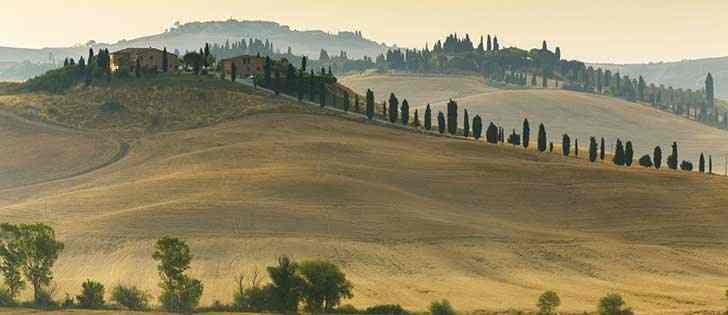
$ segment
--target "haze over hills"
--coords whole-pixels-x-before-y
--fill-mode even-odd
[[[705,83],[705,74],[711,72],[716,82],[715,91],[716,97],[728,99],[728,57],[718,57],[674,62],[646,63],[647,64],[592,64],[592,66],[611,70],[613,72],[618,71],[631,77],[637,77],[641,74],[647,82],[680,88],[697,90],[703,88]]]

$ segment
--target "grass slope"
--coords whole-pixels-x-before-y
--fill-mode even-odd
[[[420,102],[411,102],[411,106],[419,107],[422,115],[422,109],[428,102],[433,104],[433,121],[436,125],[437,110],[446,112],[447,97],[429,91],[452,88],[452,96],[460,106],[459,123],[462,127],[463,109],[468,109],[471,118],[479,113],[486,122],[491,121],[505,128],[508,135],[514,127],[520,135],[523,118],[528,118],[531,123],[532,137],[534,142],[539,123],[545,123],[550,140],[559,145],[563,133],[568,133],[572,139],[579,139],[581,153],[587,153],[589,136],[604,137],[608,145],[608,150],[613,150],[617,138],[634,141],[636,160],[643,154],[652,154],[654,147],[661,146],[664,159],[668,154],[673,140],[679,143],[680,159],[692,160],[696,165],[700,152],[713,155],[715,172],[724,173],[724,158],[728,153],[728,132],[714,128],[643,105],[603,96],[553,89],[496,90],[481,86],[482,93],[469,85],[458,82],[459,78],[440,77],[436,82],[404,76],[393,76],[386,79],[381,76],[357,76],[352,80],[344,77],[343,82],[355,82],[354,87],[357,91],[365,91],[368,85],[385,91],[392,91],[401,98],[411,98]],[[398,84],[389,86],[388,80],[399,80]]]
[[[299,259],[326,258],[342,266],[355,285],[353,304],[394,303],[421,310],[436,298],[449,298],[460,310],[532,308],[538,295],[548,288],[559,291],[566,311],[592,310],[599,298],[610,291],[620,292],[641,312],[652,313],[723,308],[722,300],[728,270],[726,211],[728,181],[722,178],[591,165],[584,161],[568,161],[558,156],[445,138],[421,136],[327,116],[292,112],[259,114],[202,128],[149,134],[137,139],[125,159],[90,174],[54,184],[19,187],[2,192],[0,215],[14,222],[44,221],[54,226],[67,246],[56,270],[59,292],[75,293],[86,278],[97,279],[110,286],[119,282],[142,286],[157,294],[157,271],[151,257],[153,241],[166,234],[189,240],[196,256],[191,272],[205,282],[204,302],[231,300],[235,274],[273,263],[277,255],[290,254]],[[5,160],[0,160],[0,169],[7,169]]]

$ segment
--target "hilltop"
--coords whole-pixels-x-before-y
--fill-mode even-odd
[[[728,216],[720,210],[727,200],[728,180],[717,176],[617,167],[499,145],[488,145],[470,140],[434,137],[362,122],[220,81],[199,83],[209,88],[180,93],[177,98],[165,91],[167,85],[189,89],[198,78],[182,77],[118,84],[119,93],[100,86],[74,89],[62,94],[23,92],[0,97],[0,110],[23,113],[25,107],[69,109],[80,99],[91,99],[79,106],[93,112],[104,103],[92,99],[114,92],[122,104],[136,114],[146,102],[154,109],[193,110],[202,117],[219,117],[199,124],[183,115],[173,115],[159,128],[131,124],[135,119],[94,120],[101,114],[29,116],[42,122],[15,119],[3,123],[0,169],[17,169],[26,172],[1,183],[0,215],[13,222],[43,221],[53,226],[67,246],[55,271],[59,292],[76,293],[81,282],[90,277],[109,285],[121,282],[141,286],[157,294],[157,271],[151,256],[153,241],[166,234],[188,239],[196,256],[191,273],[205,282],[204,302],[229,301],[235,284],[233,275],[272,263],[277,255],[288,254],[300,259],[325,258],[341,266],[355,285],[353,305],[396,303],[421,311],[434,299],[447,298],[460,310],[530,308],[545,289],[554,289],[562,296],[562,311],[592,311],[599,297],[613,290],[623,294],[638,312],[659,313],[721,309],[724,289]],[[228,97],[208,99],[213,85]],[[128,143],[128,152],[118,159],[119,143]],[[463,78],[477,94],[477,79]],[[28,172],[41,163],[47,168],[42,172]],[[46,122],[83,127],[70,129]],[[218,103],[231,105],[221,112]],[[134,90],[134,98],[121,99]],[[429,88],[440,84],[429,79]],[[169,104],[149,100],[168,99]]]

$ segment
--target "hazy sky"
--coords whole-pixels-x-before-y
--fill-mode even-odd
[[[341,30],[362,30],[365,36],[380,42],[408,47],[421,47],[451,32],[468,33],[474,38],[487,33],[496,34],[507,46],[538,47],[543,39],[560,46],[565,57],[588,61],[635,62],[688,59],[728,55],[728,0],[542,0],[514,0],[506,1],[484,0],[372,0],[366,1],[340,0],[113,0],[109,1],[65,0],[0,0],[0,45],[33,48],[63,46],[94,40],[108,42],[161,32],[176,21],[219,20],[229,19],[273,20],[300,30],[319,29],[334,32]]]

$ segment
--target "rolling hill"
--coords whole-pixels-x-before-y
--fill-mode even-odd
[[[157,294],[157,272],[151,257],[153,241],[166,234],[188,239],[196,256],[191,273],[205,282],[204,302],[229,301],[235,284],[233,275],[271,264],[279,254],[290,254],[298,259],[323,258],[340,264],[354,284],[354,306],[398,302],[409,308],[424,309],[433,299],[448,298],[459,310],[533,309],[537,296],[547,288],[560,292],[563,311],[592,311],[599,298],[612,290],[623,294],[639,313],[680,313],[696,310],[721,310],[728,270],[726,211],[728,179],[678,172],[620,168],[500,145],[478,144],[468,140],[426,136],[347,119],[240,88],[231,95],[248,100],[227,119],[210,120],[198,125],[181,122],[186,128],[139,129],[135,124],[86,126],[87,132],[64,131],[55,142],[67,144],[61,152],[32,134],[22,141],[4,139],[0,170],[47,166],[63,175],[70,166],[92,170],[54,182],[46,172],[29,172],[24,177],[35,185],[9,179],[0,193],[0,216],[12,222],[44,221],[55,228],[67,247],[55,271],[59,292],[75,293],[84,280],[91,277],[109,285],[120,283],[139,285]],[[106,163],[115,151],[113,143],[95,148],[88,158],[88,133],[131,144],[128,153],[112,163]],[[37,135],[57,133],[52,125],[36,124],[10,116],[2,136],[30,130]],[[0,110],[17,111],[25,98],[39,104],[38,95],[13,95],[12,103],[0,101]],[[205,108],[205,98],[188,98],[190,108]],[[22,152],[51,150],[58,158],[44,159],[47,154],[26,155]]]
[[[728,132],[714,128],[643,105],[605,96],[554,89],[531,89],[499,90],[478,84],[478,77],[442,77],[435,80],[397,75],[359,75],[343,78],[341,82],[360,92],[370,88],[377,92],[378,101],[393,91],[400,99],[407,98],[412,106],[419,108],[421,116],[427,103],[433,103],[434,119],[438,110],[445,112],[447,100],[451,97],[458,102],[460,111],[460,122],[462,126],[463,109],[468,109],[471,118],[478,113],[486,121],[493,121],[504,128],[508,134],[515,128],[520,135],[523,118],[528,118],[533,132],[541,122],[547,127],[550,141],[560,143],[562,134],[567,133],[572,139],[577,138],[582,152],[586,153],[590,136],[605,137],[606,142],[612,149],[617,138],[634,141],[636,158],[643,154],[652,154],[654,147],[659,145],[667,155],[673,141],[678,141],[681,158],[696,162],[701,152],[714,156],[714,170],[722,174],[724,158],[728,153]],[[396,80],[398,84],[391,84],[389,80]]]

